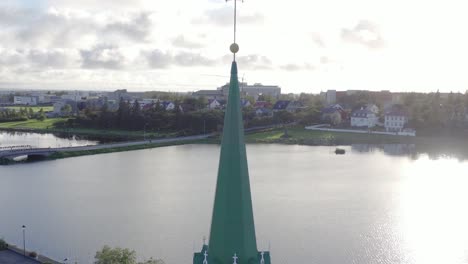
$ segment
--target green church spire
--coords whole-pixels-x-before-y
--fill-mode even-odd
[[[235,54],[239,51],[239,47],[236,43],[236,0],[234,0],[234,43],[229,47],[234,56],[231,68],[231,73],[228,102],[225,114],[217,181],[210,233],[209,244],[204,244],[201,251],[194,254],[193,264],[270,264],[270,257],[269,252],[258,252],[257,248],[248,169],[246,151],[244,139],[244,131],[238,77],[237,64],[235,60]]]
[[[203,246],[202,251],[194,255],[194,264],[270,264],[269,252],[258,252],[257,248],[248,169],[246,150],[244,140],[244,133],[237,68],[237,63],[233,60],[231,68],[231,75],[227,108],[225,114],[217,181],[210,235],[209,244]]]
[[[225,115],[219,167],[216,191],[211,228],[209,244],[211,259],[219,259],[225,263],[231,263],[232,257],[235,253],[239,258],[238,264],[250,263],[244,260],[257,259],[257,250],[252,205],[248,170],[244,138],[242,115],[240,103],[240,95],[237,74],[237,65],[234,61],[232,64],[228,103]]]

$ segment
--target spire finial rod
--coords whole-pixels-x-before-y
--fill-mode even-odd
[[[236,42],[237,24],[237,1],[239,0],[233,0],[234,2],[234,18],[233,35],[233,39],[234,41],[232,45],[231,43],[230,49],[233,54],[234,60],[235,62],[235,56],[238,51],[239,51],[239,47],[237,43]],[[226,0],[227,3],[228,0]],[[241,0],[242,2],[244,1],[242,0]]]

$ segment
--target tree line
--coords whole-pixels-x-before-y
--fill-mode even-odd
[[[0,111],[0,122],[25,121],[29,119],[33,119],[35,118],[39,120],[43,120],[46,118],[45,113],[42,108],[36,113],[34,112],[32,108],[28,108],[24,107],[25,108],[19,108],[18,110],[10,108],[2,108]]]
[[[206,109],[206,105],[198,99],[188,98],[182,101],[175,101],[175,105],[174,110],[169,111],[164,109],[161,103],[155,103],[149,107],[141,108],[140,103],[136,100],[132,102],[121,99],[117,111],[110,111],[108,105],[104,104],[99,110],[84,109],[75,119],[70,119],[66,125],[76,127],[137,131],[160,132],[176,131],[185,134],[194,134],[216,132],[222,129],[224,117],[224,111],[221,109]],[[314,122],[318,120],[320,116],[320,110],[316,108],[307,109],[299,113],[292,113],[284,111],[277,112],[272,116],[257,116],[254,108],[250,107],[243,108],[244,125],[246,128],[279,124],[294,122]],[[191,111],[182,111],[181,104]]]

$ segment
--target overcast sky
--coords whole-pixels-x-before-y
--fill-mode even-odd
[[[200,89],[213,89],[227,82],[232,58],[228,48],[232,41],[233,3],[222,0],[79,0],[0,0],[0,87],[7,88],[113,89],[181,91],[192,91]],[[238,41],[240,48],[237,59],[241,78],[250,83],[258,83],[280,85],[284,92],[317,92],[333,89],[341,90],[352,89],[407,91],[466,91],[468,87],[468,21],[466,0],[391,0],[387,1],[371,0],[289,0],[285,1],[261,0],[246,0],[238,4]]]

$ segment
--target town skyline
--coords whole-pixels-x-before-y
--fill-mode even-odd
[[[233,38],[229,28],[232,23],[232,2],[208,0],[194,2],[185,0],[176,4],[165,1],[92,1],[22,0],[18,1],[3,1],[0,5],[0,35],[3,41],[0,45],[0,87],[12,89],[61,89],[106,90],[127,89],[133,91],[158,90],[162,91],[185,92],[218,87],[226,75],[223,67],[231,58],[228,48]],[[404,1],[374,1],[362,0],[352,3],[336,0],[325,3],[297,1],[289,3],[255,0],[239,4],[239,45],[238,63],[241,67],[239,78],[250,83],[261,83],[281,86],[285,93],[317,93],[328,90],[389,90],[395,92],[465,92],[468,88],[468,78],[464,73],[464,63],[468,58],[468,39],[461,34],[468,19],[463,15],[463,1],[434,2],[414,1],[410,4]]]

